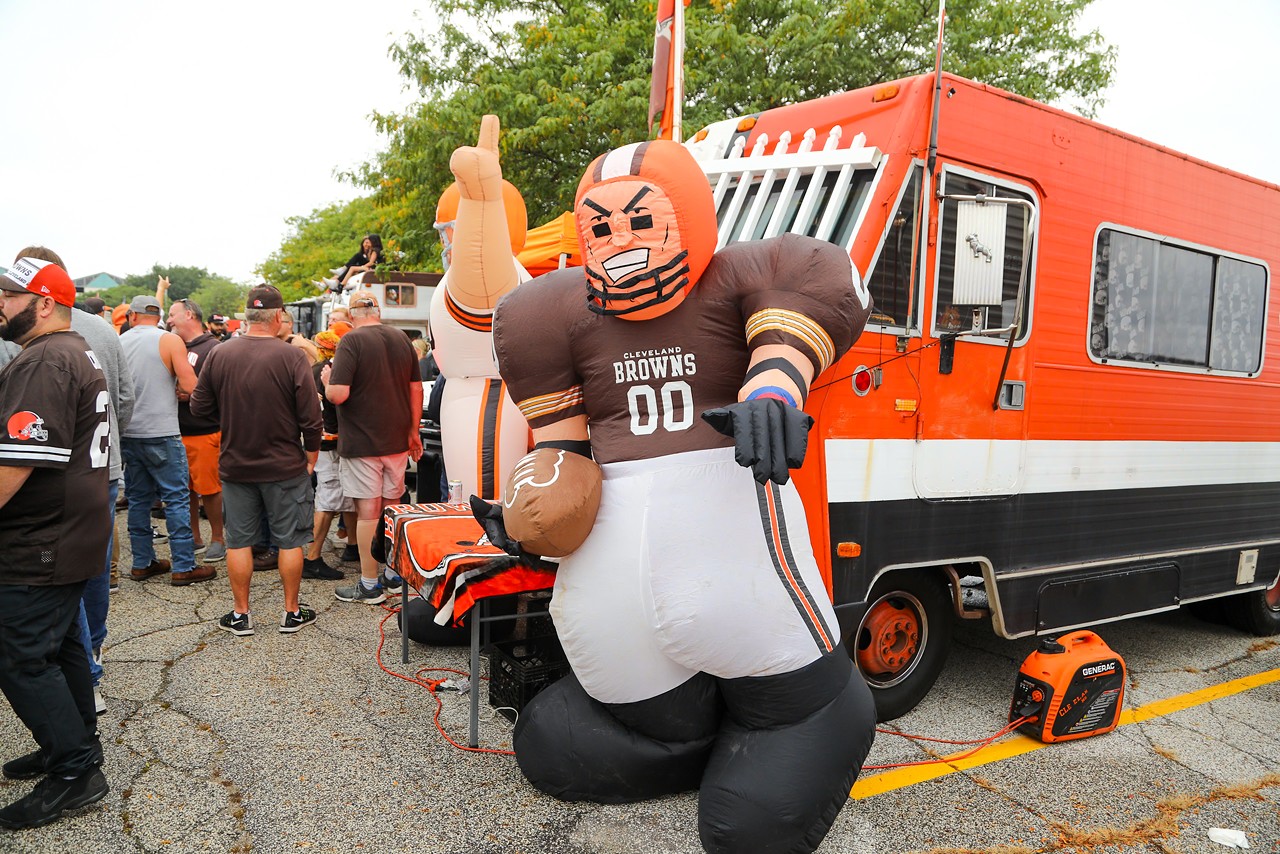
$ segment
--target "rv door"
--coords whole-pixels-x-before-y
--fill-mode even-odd
[[[945,168],[935,210],[938,220],[935,262],[933,334],[939,338],[939,374],[930,382],[914,456],[913,477],[917,494],[925,499],[971,499],[998,498],[1018,493],[1022,485],[1027,364],[1021,358],[1012,363],[1013,348],[1028,340],[1036,217],[1034,195],[1025,189],[952,167]]]

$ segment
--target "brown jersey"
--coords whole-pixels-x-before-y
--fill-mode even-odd
[[[83,581],[102,572],[112,528],[107,493],[110,434],[108,385],[95,355],[81,335],[71,331],[61,331],[34,338],[0,374],[0,465],[32,468],[31,475],[0,510],[0,583],[40,586],[63,585]]]
[[[753,349],[765,344],[788,344],[808,356],[817,375],[845,353],[861,331],[870,312],[870,300],[859,286],[849,257],[835,245],[795,234],[768,240],[734,245],[718,252],[684,302],[666,315],[638,322],[590,312],[582,269],[554,271],[520,287],[502,299],[494,318],[494,344],[502,377],[533,429],[586,413],[593,453],[599,463],[609,463],[733,445],[733,439],[714,430],[699,417],[703,411],[736,402]]]

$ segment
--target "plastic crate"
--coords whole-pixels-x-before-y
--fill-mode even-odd
[[[513,721],[531,699],[538,693],[568,673],[569,665],[558,640],[553,634],[524,640],[513,640],[496,643],[491,646],[489,662],[490,676],[488,692],[489,704]]]

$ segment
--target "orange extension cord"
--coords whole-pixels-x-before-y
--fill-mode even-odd
[[[451,668],[437,667],[418,670],[412,677],[393,671],[383,665],[381,655],[385,640],[385,623],[393,616],[400,612],[400,608],[383,605],[386,614],[379,623],[379,642],[375,655],[379,668],[389,675],[427,689],[438,705],[433,719],[436,727],[444,739],[457,749],[468,752],[515,756],[514,751],[465,746],[460,744],[450,737],[441,724],[440,717],[443,707],[443,702],[437,692],[438,687],[446,681],[448,677],[437,679],[422,679],[423,674],[434,672],[443,672],[471,677],[469,673]],[[479,680],[472,678],[471,690],[479,690]]]
[[[877,733],[899,736],[912,740],[954,745],[976,745],[973,749],[958,756],[919,761],[878,765],[864,765],[862,770],[878,770],[934,764],[943,764],[960,760],[971,756],[989,744],[1008,734],[1023,724],[1036,720],[1035,716],[1025,716],[1011,722],[993,735],[983,739],[969,740],[949,740],[917,735],[879,727],[875,728]]]
[[[445,740],[460,751],[515,756],[514,751],[464,746],[455,741],[445,730],[439,719],[443,708],[443,702],[436,691],[449,677],[423,680],[422,676],[427,673],[441,672],[470,677],[469,673],[451,668],[440,667],[419,669],[412,677],[388,669],[382,662],[381,654],[385,641],[385,623],[393,616],[399,613],[400,609],[383,605],[383,610],[387,612],[379,623],[379,642],[375,655],[379,668],[392,677],[406,681],[426,689],[436,701],[437,707],[433,720],[437,729]],[[976,745],[972,750],[948,759],[936,759],[879,765],[864,765],[862,770],[879,770],[951,762],[969,757],[991,743],[1008,734],[1025,723],[1035,720],[1035,716],[1026,716],[1011,722],[993,735],[983,739],[973,740],[950,740],[912,734],[879,727],[875,728],[877,733],[898,736],[912,740],[954,745]],[[479,689],[475,679],[470,690]]]

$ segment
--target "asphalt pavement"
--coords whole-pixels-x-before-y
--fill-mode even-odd
[[[276,632],[283,601],[275,572],[255,573],[252,598],[257,634],[237,639],[215,627],[231,603],[223,564],[214,582],[174,589],[163,576],[140,583],[127,578],[128,546],[124,535],[121,590],[111,598],[103,689],[109,709],[99,719],[111,792],[103,802],[45,828],[0,834],[0,852],[194,852],[555,852],[564,854],[698,851],[696,793],[621,807],[559,802],[529,787],[509,754],[465,752],[450,744],[435,726],[437,700],[423,687],[387,674],[377,666],[383,608],[336,601],[333,582],[303,580],[303,600],[320,611],[318,623],[290,636]],[[1107,735],[1050,745],[1010,735],[966,759],[920,768],[865,770],[821,852],[988,852],[996,854],[1055,852],[1208,854],[1233,850],[1209,838],[1211,828],[1242,832],[1254,850],[1280,852],[1280,645],[1176,613],[1099,627],[1098,631],[1129,665],[1123,724]],[[1005,725],[1016,672],[1036,641],[1000,641],[985,622],[958,623],[948,665],[934,690],[915,711],[890,725],[897,730],[953,740],[981,739]],[[426,668],[468,669],[467,649],[412,646],[409,665],[399,663],[400,636],[394,618],[386,621],[382,665],[408,677]],[[967,748],[880,734],[867,764],[884,765],[949,756]],[[0,705],[0,759],[32,750],[30,736],[5,703]],[[467,740],[467,698],[441,692],[440,727],[460,745]],[[512,724],[484,704],[479,741],[487,750],[509,750]],[[0,801],[25,795],[32,783],[3,780]],[[354,564],[345,564],[349,582],[359,572]]]

